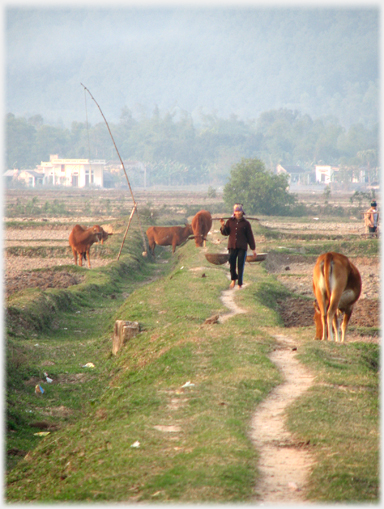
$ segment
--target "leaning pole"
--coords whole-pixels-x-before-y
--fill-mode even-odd
[[[134,196],[129,180],[123,161],[120,155],[115,142],[107,121],[99,105],[87,87],[81,83],[85,91],[87,91],[97,106],[105,122],[107,127],[116,151],[120,160],[127,182],[133,202],[133,206],[126,231],[124,236],[120,250],[118,255],[117,260],[119,260],[123,247],[131,222],[133,216],[136,211],[140,230],[143,242],[144,251],[142,252],[143,256],[147,256],[147,248],[145,238],[141,224],[140,219],[139,213],[137,207],[137,203],[135,200]]]

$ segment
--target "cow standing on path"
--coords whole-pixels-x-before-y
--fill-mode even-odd
[[[79,254],[79,266],[82,266],[82,260],[88,260],[88,267],[91,268],[90,259],[90,247],[96,242],[100,242],[103,244],[105,240],[107,240],[108,236],[112,234],[105,231],[101,226],[97,225],[87,228],[85,228],[77,224],[73,228],[69,236],[69,243],[73,253],[76,266],[77,264],[77,258]]]
[[[339,315],[344,312],[344,317],[341,327],[342,333],[341,342],[344,342],[346,331],[353,309],[354,305],[360,296],[362,283],[360,273],[354,264],[345,256],[339,253],[333,252],[328,252],[319,256],[316,262],[313,273],[313,290],[317,300],[314,302],[315,312],[314,319],[316,327],[316,339],[326,340],[327,339],[333,341],[333,329],[335,333],[335,341],[339,342]]]
[[[205,210],[201,210],[194,216],[191,223],[193,232],[195,239],[195,243],[196,247],[200,247],[204,246],[205,247],[207,235],[211,228],[212,224],[212,218],[210,212]]]
[[[190,235],[192,235],[192,228],[191,224],[186,224],[185,227],[176,226],[168,227],[152,226],[147,229],[146,233],[148,240],[150,253],[154,256],[155,247],[156,245],[165,246],[172,245],[172,253],[176,252],[175,251],[176,247],[187,241]]]

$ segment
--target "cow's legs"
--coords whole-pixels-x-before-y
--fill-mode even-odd
[[[323,341],[329,339],[328,325],[327,314],[327,303],[325,300],[321,299],[319,304],[320,314],[321,314],[322,328],[323,331],[321,340]]]
[[[91,268],[90,257],[90,252],[89,248],[86,252],[87,257],[88,261],[88,268]]]
[[[75,265],[77,265],[77,251],[73,250],[72,249],[74,258]]]
[[[330,341],[334,341],[333,326],[334,328],[334,321],[338,319],[336,317],[336,313],[331,307],[328,309],[327,316],[327,322],[328,340]],[[336,342],[338,338],[336,333]]]
[[[352,310],[349,312],[345,312],[343,320],[341,326],[341,342],[344,342],[346,332],[347,328],[352,312]]]
[[[335,314],[333,320],[333,331],[335,335],[335,341],[338,342],[339,342],[339,319],[340,311],[338,310]]]
[[[148,239],[149,241],[148,243],[149,249],[153,257],[155,256],[155,248],[156,244],[154,240],[152,239]]]
[[[321,340],[327,340],[328,336],[327,314],[327,312],[325,306],[319,306],[321,316],[322,326],[322,336]]]
[[[327,340],[328,334],[327,317],[328,303],[325,285],[324,276],[321,271],[318,276],[318,286],[314,287],[314,291],[319,310],[321,319],[322,327],[322,334],[321,341]]]

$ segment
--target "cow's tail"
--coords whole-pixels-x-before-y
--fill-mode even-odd
[[[329,297],[332,293],[332,288],[331,284],[333,272],[334,263],[332,254],[331,253],[327,253],[323,263],[322,270],[323,275],[325,283],[326,290]]]

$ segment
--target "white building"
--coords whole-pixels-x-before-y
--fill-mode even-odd
[[[340,169],[337,167],[333,167],[329,165],[315,165],[316,178],[316,182],[325,183],[323,184],[328,184],[334,181],[334,177],[335,173]]]
[[[18,182],[22,183],[28,187],[33,187],[40,186],[44,185],[44,173],[33,170],[28,169],[22,170],[14,169],[12,170],[7,170],[3,175],[5,183],[8,185],[14,184]]]
[[[288,175],[288,181],[289,185],[294,184],[309,184],[310,180],[310,172],[305,170],[298,165],[292,165],[278,164],[276,168],[276,174],[283,174]]]
[[[103,175],[105,164],[105,160],[73,159],[59,159],[57,155],[50,155],[50,162],[43,162],[35,169],[39,172],[43,172],[45,185],[57,185],[70,186],[82,188],[83,187],[94,186],[103,187]]]

